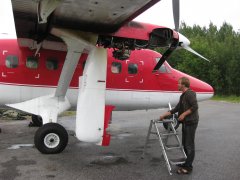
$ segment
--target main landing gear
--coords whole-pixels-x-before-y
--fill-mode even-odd
[[[32,115],[32,120],[29,124],[29,127],[40,127],[44,124],[43,123],[41,116],[36,115]]]
[[[63,151],[67,145],[68,141],[68,134],[65,128],[59,124],[55,123],[49,123],[45,124],[36,131],[34,138],[35,147],[42,153],[45,154],[55,154],[59,153]]]

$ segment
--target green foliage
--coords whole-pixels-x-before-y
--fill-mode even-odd
[[[184,23],[181,24],[180,32],[185,36],[191,41],[191,46],[193,49],[207,58],[211,61],[210,63],[185,50],[179,50],[175,51],[168,61],[175,68],[186,73],[196,77],[210,84],[214,87],[216,94],[221,95],[233,95],[240,96],[240,33],[234,31],[231,25],[224,23],[219,29],[210,22],[209,27],[202,27],[195,25],[192,27],[188,26]]]
[[[240,96],[232,96],[234,95],[230,96],[221,96],[215,95],[217,96],[212,97],[212,100],[218,101],[222,101],[236,103],[240,103]]]

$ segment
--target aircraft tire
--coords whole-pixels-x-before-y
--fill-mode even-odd
[[[43,124],[43,122],[41,116],[36,115],[32,115],[32,122],[31,126],[37,127],[41,127]]]
[[[45,124],[36,131],[34,138],[34,142],[35,146],[41,153],[46,154],[55,154],[59,153],[63,151],[67,145],[68,141],[68,134],[65,128],[59,124],[55,123],[48,123],[46,124]]]
[[[174,125],[175,131],[179,126],[180,124],[177,118],[177,116],[178,115],[174,114]],[[167,130],[168,130],[168,125],[170,124],[166,123],[163,123],[164,128]],[[165,119],[172,119],[173,117],[171,114],[170,116]],[[171,129],[170,128],[170,130],[171,130]]]

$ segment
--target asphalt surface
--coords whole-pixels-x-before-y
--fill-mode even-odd
[[[141,157],[150,120],[159,117],[160,114],[166,110],[135,111],[129,112],[114,112],[111,128],[113,133],[110,147],[102,147],[86,143],[80,142],[75,138],[72,130],[74,127],[74,117],[61,117],[60,121],[69,131],[69,142],[67,147],[62,153],[53,155],[42,155],[33,145],[34,132],[38,129],[34,127],[28,128],[29,121],[25,120],[19,121],[10,121],[0,120],[0,126],[2,130],[0,134],[0,180],[7,180],[46,179],[83,180],[128,180],[183,179],[210,180],[224,180],[228,179],[235,180],[240,180],[240,139],[239,141],[240,133],[240,120],[239,116],[240,108],[240,104],[227,103],[223,102],[206,101],[199,103],[200,122],[196,134],[196,153],[193,172],[189,175],[180,175],[176,174],[176,167],[173,168],[173,176],[169,175],[157,141],[152,143],[148,146],[147,153],[143,160]],[[181,127],[177,130],[181,133]]]

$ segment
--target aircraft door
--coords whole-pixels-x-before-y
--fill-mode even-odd
[[[20,76],[20,64],[19,55],[15,49],[15,51],[0,49],[0,81],[5,85],[1,85],[0,90],[3,93],[1,97],[0,96],[0,101],[2,104],[9,103],[15,103],[20,101],[20,91],[18,87]]]
[[[130,88],[137,89],[143,87],[144,80],[143,77],[143,68],[144,62],[142,61],[134,61],[126,60],[125,62],[127,65],[127,70],[126,68],[127,74],[127,76],[125,78],[125,83],[128,84],[130,84],[128,85],[132,87]]]
[[[20,65],[19,58],[18,54],[16,52],[12,52],[8,50],[2,50],[2,59],[0,63],[1,69],[1,77],[4,82],[13,83],[18,83],[19,81],[20,68],[19,65]]]

